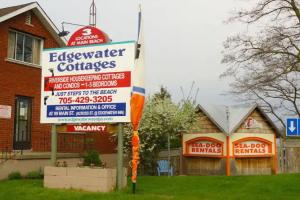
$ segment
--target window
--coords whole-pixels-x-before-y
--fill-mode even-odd
[[[16,60],[39,65],[40,64],[41,44],[41,39],[38,38],[30,35],[14,31],[10,31],[9,34],[8,54],[8,58]]]

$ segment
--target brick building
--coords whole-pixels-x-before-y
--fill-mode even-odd
[[[55,48],[65,46],[65,41],[58,36],[58,30],[38,3],[34,2],[32,3],[9,7],[0,9],[0,89],[0,151],[23,150],[29,150],[35,152],[50,151],[51,138],[50,135],[50,125],[40,124],[40,98],[41,76],[41,68],[40,61],[42,49],[47,48]],[[103,134],[96,133],[92,134],[81,134],[63,133],[58,135],[58,152],[79,152],[85,150],[86,142],[88,138],[93,143],[93,147],[97,149],[102,153],[114,153],[116,145],[107,132]]]

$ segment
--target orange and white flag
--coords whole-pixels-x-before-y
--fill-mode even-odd
[[[138,35],[135,63],[132,76],[132,80],[133,84],[131,100],[131,122],[133,127],[132,144],[132,159],[131,163],[132,169],[132,175],[131,179],[133,184],[133,193],[135,193],[135,186],[137,179],[137,171],[140,157],[139,156],[139,150],[140,150],[138,130],[139,125],[142,115],[145,99],[144,72],[144,45],[142,31],[142,20],[141,11],[139,12]]]
[[[137,131],[142,115],[145,99],[145,88],[144,57],[144,45],[142,27],[142,21],[141,10],[139,13],[139,19],[137,49],[136,54],[135,65],[133,70],[132,79],[133,86],[132,90],[131,105],[131,120],[133,127],[134,131]]]

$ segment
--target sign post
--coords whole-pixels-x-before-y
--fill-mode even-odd
[[[57,136],[56,125],[54,124],[52,124],[51,129],[51,162],[52,166],[56,166],[57,156]]]
[[[120,190],[122,189],[123,183],[123,125],[122,123],[118,123],[118,145],[117,149],[118,153],[117,158],[117,189]]]

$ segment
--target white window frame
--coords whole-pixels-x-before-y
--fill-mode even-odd
[[[9,35],[11,32],[16,33],[15,43],[14,52],[14,58],[9,57],[9,53],[10,47],[9,41],[8,39],[7,57],[5,60],[9,62],[20,64],[32,67],[41,68],[42,51],[43,49],[44,44],[44,40],[42,38],[26,33],[12,29],[9,30]],[[16,53],[17,53],[16,49],[17,41],[17,34],[21,34],[25,36],[28,36],[32,38],[40,41],[39,64],[38,64],[31,62],[26,62],[21,60],[17,60],[16,57]],[[23,52],[24,50],[24,42],[23,44]]]

